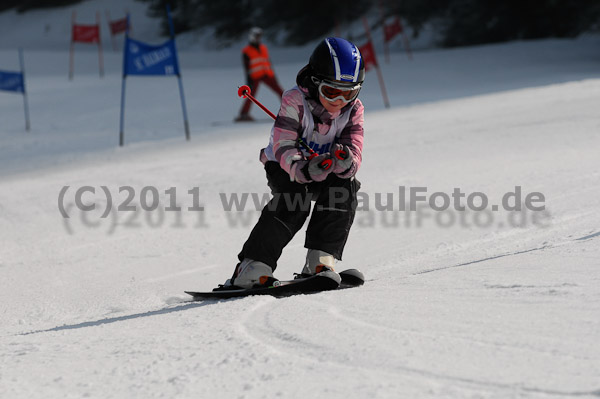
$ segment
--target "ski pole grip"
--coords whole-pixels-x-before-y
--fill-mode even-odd
[[[251,95],[251,90],[249,86],[247,85],[243,85],[238,88],[238,96],[251,101],[258,106],[273,119],[275,120],[276,119],[276,115],[275,115],[270,111],[262,104]]]
[[[342,150],[338,150],[334,152],[336,158],[340,160],[345,160],[348,158],[348,154],[346,151]]]
[[[324,159],[319,165],[320,168],[324,170],[326,170],[330,169],[333,163],[332,159]]]
[[[319,168],[324,169],[322,170],[327,170],[332,167],[333,161],[332,159],[325,159],[319,163]],[[319,156],[319,154],[315,152],[313,152],[309,155],[308,160],[311,160],[318,156]]]
[[[243,85],[238,88],[238,96],[242,98],[247,98],[247,96],[251,94],[251,90],[249,86],[247,85]]]

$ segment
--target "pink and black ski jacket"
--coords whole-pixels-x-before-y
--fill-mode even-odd
[[[353,155],[353,165],[339,177],[344,178],[352,178],[359,169],[362,159],[364,108],[360,100],[356,99],[348,104],[340,111],[332,115],[318,102],[308,97],[308,90],[297,86],[283,93],[281,106],[273,127],[271,133],[269,145],[261,151],[261,160],[264,164],[268,161],[276,161],[290,176],[291,180],[295,180],[296,173],[302,173],[298,168],[298,161],[308,158],[308,152],[298,145],[299,137],[316,152],[320,154],[329,152],[333,144],[337,143],[348,146]]]

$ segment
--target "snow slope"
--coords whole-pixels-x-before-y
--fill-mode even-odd
[[[550,40],[417,53],[412,63],[399,51],[382,67],[393,108],[384,110],[374,72],[361,94],[366,106],[364,162],[358,176],[370,203],[359,210],[340,269],[359,266],[369,278],[362,288],[281,299],[255,297],[217,302],[189,302],[183,290],[207,290],[229,277],[242,244],[258,216],[250,196],[245,211],[227,211],[221,197],[254,192],[259,200],[268,191],[257,155],[268,139],[269,123],[212,126],[212,122],[232,120],[240,104],[234,92],[242,77],[237,48],[220,53],[190,48],[181,55],[193,140],[185,143],[175,81],[168,79],[133,79],[128,80],[126,147],[117,149],[120,78],[120,55],[106,54],[107,77],[98,79],[93,50],[77,52],[75,81],[67,82],[67,52],[33,49],[26,51],[33,131],[24,133],[20,97],[0,92],[0,323],[0,398],[74,397],[123,398],[181,397],[296,398],[540,398],[600,396],[600,246],[600,161],[600,92],[598,38],[590,37],[574,41]],[[525,194],[539,191],[545,198],[546,212],[435,212],[427,207],[414,212],[376,210],[377,198],[392,192],[394,204],[399,204],[399,187],[427,187],[428,192],[484,192],[494,205],[518,185]],[[310,50],[273,49],[279,79],[288,88]],[[299,233],[284,253],[276,275],[286,277],[299,270],[304,256],[303,233]],[[102,186],[112,194],[115,208],[127,198],[122,185],[134,189],[136,212],[116,211],[101,219],[107,201]],[[84,202],[98,204],[94,212],[79,212],[74,204],[76,189],[92,185],[97,192],[84,194]],[[158,210],[141,211],[143,188],[155,187],[161,196]],[[164,192],[174,186],[181,212],[165,211],[171,197]],[[257,95],[273,110],[278,100],[265,89]],[[66,185],[64,204],[71,218],[62,218],[57,202]],[[0,50],[1,68],[13,58],[13,49]],[[204,212],[191,211],[194,187]]]

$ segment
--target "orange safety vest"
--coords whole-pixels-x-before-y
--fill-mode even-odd
[[[258,50],[255,46],[249,45],[243,48],[242,52],[249,57],[249,72],[250,78],[255,80],[265,76],[273,77],[274,73],[271,68],[269,60],[269,56],[267,48],[264,44],[260,44]]]

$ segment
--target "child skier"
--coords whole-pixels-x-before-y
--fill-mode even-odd
[[[354,219],[357,193],[361,183],[354,179],[362,160],[364,106],[357,97],[365,77],[364,63],[357,47],[345,39],[328,37],[315,48],[307,65],[300,70],[296,79],[297,86],[284,93],[280,109],[271,132],[269,145],[261,150],[260,159],[264,166],[273,198],[264,208],[258,221],[238,256],[239,260],[232,277],[223,287],[249,288],[272,284],[275,280],[273,273],[283,249],[300,229],[310,214],[311,198],[315,203],[306,234],[305,246],[308,250],[302,275],[307,276],[334,269],[335,258],[340,260]],[[300,146],[301,140],[313,149],[313,155]]]

